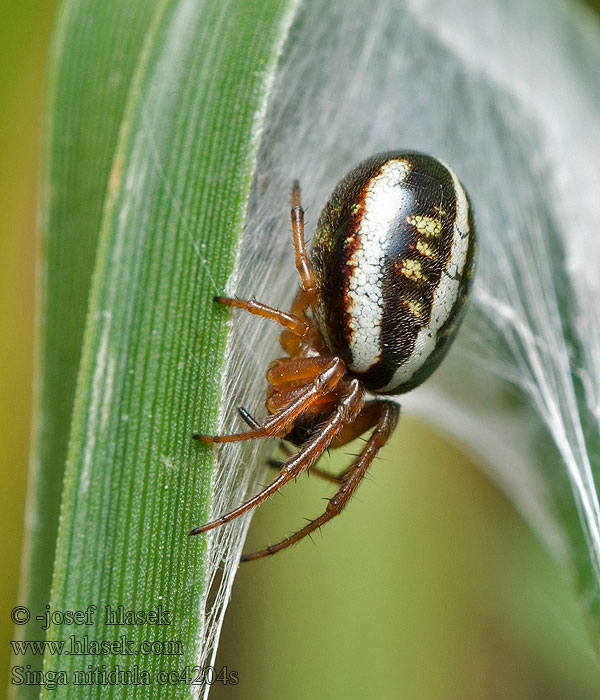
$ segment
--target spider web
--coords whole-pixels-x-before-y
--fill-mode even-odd
[[[558,3],[491,0],[486,3],[423,0],[304,2],[290,33],[276,78],[261,146],[238,265],[226,292],[286,309],[297,289],[289,216],[289,188],[294,177],[301,181],[308,239],[330,190],[355,163],[379,151],[400,148],[428,152],[451,164],[469,192],[475,210],[479,239],[478,267],[470,312],[449,359],[427,384],[402,400],[407,410],[418,411],[479,454],[490,474],[499,482],[555,553],[575,560],[578,547],[587,561],[578,572],[580,581],[591,580],[589,598],[596,594],[600,577],[600,513],[593,475],[598,463],[598,426],[600,419],[600,288],[597,272],[600,255],[600,213],[598,209],[600,137],[597,76],[600,66],[598,25]],[[240,428],[236,407],[241,404],[259,415],[264,398],[264,367],[278,353],[276,325],[237,313],[229,337],[222,419],[223,432]],[[211,539],[210,567],[213,592],[202,612],[207,617],[198,662],[203,666],[212,660],[249,520],[248,516],[216,530]],[[215,476],[213,514],[219,515],[256,491],[269,445],[253,444],[227,446],[220,451],[220,466]],[[577,510],[582,526],[574,536],[556,511],[568,503]]]

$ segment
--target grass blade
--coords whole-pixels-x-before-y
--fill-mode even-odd
[[[57,16],[50,57],[43,143],[44,168],[41,180],[41,219],[42,259],[40,267],[40,328],[38,342],[36,416],[31,460],[20,599],[33,611],[44,611],[49,601],[61,496],[77,372],[80,357],[91,278],[107,185],[129,86],[147,28],[154,12],[155,2],[121,4],[109,1],[104,3],[82,2],[65,2]],[[17,631],[25,638],[40,638],[39,623],[31,622]],[[41,656],[29,654],[18,660],[34,670],[41,668]],[[17,691],[20,698],[37,696],[37,689],[19,685]],[[120,46],[119,52],[112,51],[112,46]]]
[[[104,211],[73,414],[51,600],[52,609],[86,609],[91,604],[99,606],[93,625],[85,630],[91,640],[113,640],[124,634],[136,645],[148,640],[174,640],[181,644],[182,656],[151,654],[134,659],[141,674],[193,666],[201,656],[203,619],[201,601],[206,589],[205,547],[201,538],[188,539],[187,531],[209,514],[214,453],[196,449],[189,437],[194,430],[216,427],[227,317],[212,303],[212,296],[223,289],[234,268],[271,77],[291,17],[289,1],[202,3],[188,0],[160,2],[145,36],[121,120],[119,143],[108,180],[108,199]],[[134,609],[170,609],[170,624],[162,627],[105,626],[104,604]],[[49,655],[46,670],[64,670],[69,677],[82,667],[80,657]],[[68,685],[63,697],[94,697],[99,687]],[[58,624],[49,629],[48,639],[68,640],[74,629]],[[95,660],[124,668],[130,660],[111,656]],[[69,13],[79,13],[75,5],[66,5],[64,22],[75,31]],[[121,686],[101,689],[103,697],[121,696]],[[181,695],[177,685],[161,690],[161,698]],[[104,50],[114,50],[105,37]],[[68,51],[58,61],[71,60]]]

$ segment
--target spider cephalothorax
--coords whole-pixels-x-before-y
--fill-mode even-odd
[[[339,489],[329,501],[325,512],[294,534],[265,549],[242,557],[246,561],[270,555],[302,539],[339,513],[351,497],[380,448],[386,443],[398,420],[399,404],[382,396],[407,392],[425,380],[442,360],[460,324],[472,276],[475,248],[475,234],[467,195],[453,172],[439,160],[420,153],[386,152],[362,162],[338,184],[321,214],[309,255],[305,247],[303,215],[298,184],[294,182],[291,211],[296,263],[301,285],[288,314],[258,302],[219,297],[217,301],[275,321],[284,326],[279,341],[287,356],[274,361],[266,373],[268,384],[266,407],[271,415],[260,425],[243,409],[239,410],[251,429],[244,433],[220,436],[194,435],[196,439],[207,442],[228,442],[265,437],[280,437],[300,448],[281,464],[279,476],[253,498],[217,519],[193,530],[190,534],[200,534],[236,518],[261,503],[282,486],[308,469],[338,483]],[[360,454],[342,474],[336,477],[320,471],[315,464],[327,448],[342,446],[370,429],[374,429]]]

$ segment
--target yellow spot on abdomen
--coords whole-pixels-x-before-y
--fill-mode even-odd
[[[412,215],[407,217],[406,221],[411,225],[414,226],[419,234],[428,237],[437,237],[441,234],[442,228],[442,222],[438,219],[432,217],[417,215]]]
[[[416,320],[422,321],[423,315],[423,304],[417,300],[405,299],[404,298],[403,303],[409,310]]]
[[[422,255],[432,260],[435,260],[437,256],[436,253],[426,241],[422,239],[418,239],[416,243],[416,250]]]
[[[416,281],[424,281],[426,278],[422,271],[422,266],[420,260],[408,259],[403,259],[398,264],[398,268],[400,273],[407,278]]]

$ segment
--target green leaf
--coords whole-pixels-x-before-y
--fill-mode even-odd
[[[187,532],[208,516],[214,452],[192,444],[191,432],[215,427],[228,316],[212,303],[212,296],[223,289],[234,266],[271,78],[295,2],[230,0],[222,3],[186,1],[156,3],[66,3],[59,19],[50,74],[44,183],[45,268],[37,493],[46,492],[44,505],[38,496],[35,516],[41,529],[32,534],[31,550],[45,553],[36,570],[47,576],[56,521],[57,487],[47,493],[46,483],[59,484],[72,399],[73,366],[77,365],[91,266],[95,266],[73,413],[50,605],[53,610],[85,610],[90,605],[99,606],[92,625],[84,629],[90,640],[113,640],[124,634],[136,643],[163,638],[181,643],[182,656],[154,654],[134,658],[141,673],[194,665],[201,654],[202,598],[206,591],[206,551],[202,538],[187,538]],[[169,626],[105,626],[103,605],[149,610],[159,606],[170,611]],[[80,656],[49,656],[45,669],[72,672],[86,667]],[[28,599],[33,609],[44,609],[48,586],[42,579]],[[98,692],[92,687],[68,685],[63,697],[87,697]],[[48,639],[68,639],[75,629],[58,623],[49,630]],[[100,661],[125,668],[134,662],[114,655]],[[167,687],[161,697],[180,696],[180,686]],[[119,696],[121,687],[101,691]]]
[[[155,8],[155,3],[65,2],[58,16],[51,49],[43,140],[44,166],[41,181],[41,232],[42,240],[40,329],[37,374],[37,404],[25,534],[23,595],[25,604],[33,611],[44,612],[49,601],[61,496],[76,378],[81,351],[90,284],[107,185],[126,98],[141,47]],[[26,638],[40,639],[40,625],[35,621],[18,631]],[[40,655],[27,655],[19,661],[35,669],[42,668]],[[37,688],[19,686],[19,697],[37,697]]]

